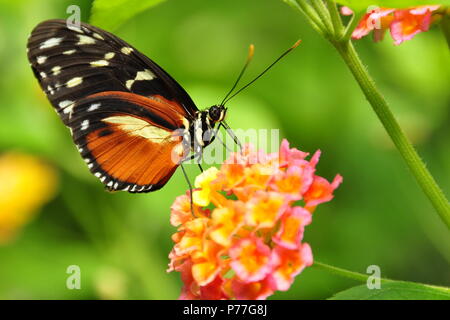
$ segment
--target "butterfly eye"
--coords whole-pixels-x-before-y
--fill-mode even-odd
[[[209,109],[208,114],[210,119],[215,122],[222,120],[222,114],[224,110],[223,111],[223,107],[217,106],[213,106]]]

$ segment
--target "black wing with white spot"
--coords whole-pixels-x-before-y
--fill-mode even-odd
[[[80,27],[67,25],[65,20],[49,20],[41,23],[34,28],[28,41],[28,56],[32,69],[42,88],[52,104],[61,116],[62,120],[67,124],[69,115],[73,109],[74,103],[80,99],[96,93],[107,91],[118,91],[129,92],[148,97],[154,96],[175,102],[182,107],[181,113],[188,119],[192,119],[198,109],[185,91],[174,79],[155,63],[126,42],[108,32],[85,23],[81,23]]]

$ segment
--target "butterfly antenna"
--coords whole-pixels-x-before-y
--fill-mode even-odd
[[[230,97],[228,99],[224,99],[223,103],[221,105],[225,104],[239,93],[249,86],[261,77],[268,71],[279,61],[290,52],[298,46],[301,42],[301,40],[298,40],[294,45],[287,50],[281,55],[270,65],[251,81],[247,84],[241,88]],[[236,82],[235,87],[237,84]]]
[[[254,53],[254,46],[252,43],[249,47],[249,51],[246,62],[233,86],[232,87],[222,101],[220,105],[223,105],[224,102],[233,91],[235,89],[243,75],[253,57]]]

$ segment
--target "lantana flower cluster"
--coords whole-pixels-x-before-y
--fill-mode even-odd
[[[312,214],[318,205],[333,199],[333,192],[343,180],[338,174],[331,183],[324,178],[315,174],[320,155],[318,150],[309,160],[305,160],[309,154],[290,147],[287,140],[283,140],[279,152],[267,154],[262,151],[255,151],[251,145],[245,146],[241,152],[231,154],[230,158],[219,169],[212,167],[205,171],[196,178],[193,194],[193,205],[191,209],[189,193],[177,197],[171,208],[171,224],[179,229],[172,237],[175,244],[169,255],[170,262],[168,271],[179,271],[184,285],[179,299],[264,299],[278,290],[284,291],[289,289],[297,275],[306,267],[314,263],[310,246],[302,241],[305,227],[312,222]]]
[[[425,5],[404,9],[382,8],[377,8],[365,14],[352,34],[352,39],[360,39],[369,34],[373,29],[374,41],[379,41],[383,39],[385,32],[388,28],[396,46],[407,40],[411,39],[417,34],[428,30],[431,24],[442,17],[438,12],[440,5]],[[344,16],[353,14],[352,10],[347,7],[341,7],[341,12]]]

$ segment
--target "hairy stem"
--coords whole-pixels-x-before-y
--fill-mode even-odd
[[[352,43],[349,41],[335,43],[335,46],[352,73],[360,87],[382,124],[411,171],[422,189],[446,225],[450,230],[450,205],[443,192],[439,187],[412,145],[399,125],[391,111],[386,101],[376,86],[359,57]]]

